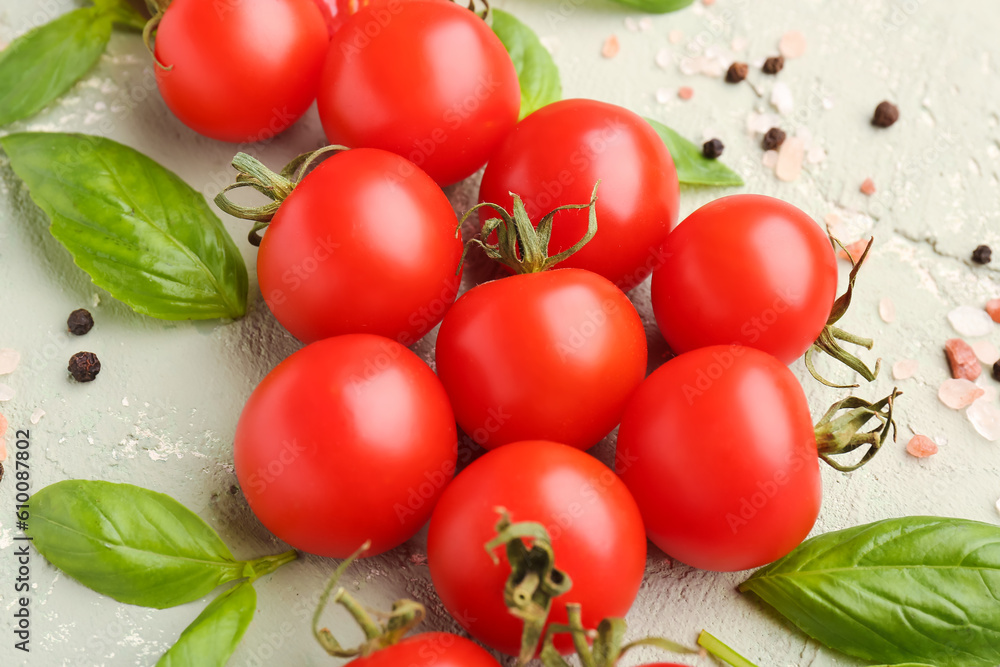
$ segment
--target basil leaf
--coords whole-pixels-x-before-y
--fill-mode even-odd
[[[617,0],[623,4],[634,7],[640,10],[651,13],[666,13],[679,10],[693,4],[694,0]]]
[[[161,609],[189,602],[202,597],[223,583],[247,576],[244,564],[236,560],[214,530],[195,514],[169,496],[131,485],[99,481],[67,480],[46,487],[31,496],[31,515],[28,533],[38,551],[51,563],[87,587],[122,602]]]
[[[718,160],[712,160],[704,157],[702,149],[670,128],[654,120],[648,118],[644,119],[654,128],[664,142],[672,156],[680,183],[691,185],[722,186],[741,186],[745,183],[737,173]]]
[[[253,619],[256,610],[257,596],[252,584],[245,582],[221,594],[203,610],[201,614],[183,631],[178,640],[157,662],[155,667],[224,667],[239,643]]]
[[[163,319],[206,319],[243,316],[246,309],[248,278],[242,255],[204,198],[173,173],[135,150],[105,138],[76,134],[44,133],[20,133],[0,138],[15,172],[28,186],[31,197],[51,220],[51,233],[71,252],[77,265],[90,275],[93,282],[141,313]]]
[[[1000,662],[1000,527],[973,521],[927,517],[911,517],[878,522],[811,538],[783,559],[761,569],[739,587],[742,591],[754,593],[815,639],[846,654],[881,663],[925,663],[942,667],[996,667]]]
[[[109,15],[93,7],[72,11],[19,37],[0,53],[0,125],[32,116],[65,92],[96,63],[110,40],[112,21]]]
[[[494,8],[492,28],[507,50],[516,69],[521,89],[521,106],[519,120],[542,107],[561,99],[562,89],[559,71],[550,53],[542,44],[534,31],[511,14]]]

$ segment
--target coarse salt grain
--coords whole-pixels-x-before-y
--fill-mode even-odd
[[[995,323],[989,314],[984,310],[968,306],[959,306],[948,313],[948,319],[955,331],[962,335],[970,337],[986,337],[994,331]]]
[[[1000,359],[1000,350],[989,340],[974,341],[970,344],[977,358],[984,364],[991,366]]]
[[[45,411],[40,408],[36,408],[33,412],[29,418],[30,423],[34,425],[38,424],[41,418],[46,414]]]
[[[658,51],[655,60],[656,65],[662,69],[666,70],[673,65],[673,55],[671,50],[667,48],[663,48]]]
[[[788,59],[792,59],[800,57],[805,53],[806,47],[806,37],[799,31],[793,30],[785,33],[780,39],[778,48],[781,55]]]
[[[681,42],[684,38],[684,33],[680,30],[675,29],[670,31],[669,31],[667,36],[670,43],[675,45]]]
[[[678,67],[682,74],[689,75],[693,75],[699,73],[701,68],[700,58],[685,57],[681,59]]]
[[[773,169],[777,165],[779,152],[776,150],[771,149],[764,152],[761,159],[763,165],[769,168]]]
[[[893,378],[899,380],[912,378],[919,368],[919,363],[917,360],[907,359],[902,359],[893,364],[892,369]]]
[[[626,17],[624,20],[624,27],[631,32],[638,32],[639,29],[637,21],[632,17]]]
[[[938,447],[936,443],[928,437],[923,435],[914,435],[907,444],[906,451],[911,455],[918,458],[925,458],[938,453]]]
[[[860,192],[868,196],[872,196],[876,191],[876,187],[874,182],[871,178],[867,178],[860,184]]]
[[[679,88],[677,93],[679,98],[683,100],[690,100],[693,96],[694,92],[691,87],[684,86]]]
[[[790,113],[794,108],[794,99],[791,90],[788,85],[782,82],[778,82],[773,86],[770,97],[770,102],[781,114],[786,115]]]
[[[13,373],[16,369],[20,361],[20,353],[16,350],[9,348],[0,349],[0,375],[5,375]]]
[[[789,182],[797,180],[801,172],[805,151],[804,145],[801,139],[797,137],[787,138],[779,149],[777,163],[775,166],[775,173],[778,179],[784,181]]]
[[[601,53],[603,57],[609,59],[615,57],[620,51],[620,44],[616,35],[612,34],[604,42]]]
[[[878,311],[881,319],[886,323],[892,323],[896,317],[896,311],[894,303],[890,298],[887,297],[880,300],[878,307]]]
[[[974,401],[967,410],[966,416],[980,435],[990,442],[995,442],[1000,439],[1000,408],[993,402],[983,399]]]
[[[653,22],[651,18],[647,16],[640,18],[638,25],[640,32],[648,32],[652,30],[653,26]]]
[[[994,299],[987,302],[985,309],[988,314],[994,322],[1000,323],[1000,298]]]
[[[964,340],[957,338],[946,340],[944,349],[947,357],[953,378],[963,378],[974,381],[981,375],[982,368],[971,346]]]
[[[669,102],[673,97],[673,93],[670,89],[664,88],[659,88],[656,92],[655,97],[656,101],[661,104],[665,104]]]
[[[738,36],[733,38],[731,42],[730,47],[733,52],[742,52],[747,48],[748,44],[748,39],[742,36]]]
[[[943,382],[939,388],[938,395],[940,401],[948,407],[957,411],[970,405],[977,399],[985,395],[985,391],[967,379],[948,379]]]
[[[808,150],[806,159],[811,164],[818,164],[822,162],[826,159],[827,155],[826,151],[820,146],[813,146]]]
[[[7,385],[0,382],[0,401],[9,401],[14,397],[15,393],[14,389]]]
[[[4,415],[0,414],[0,438],[4,435],[9,426],[8,421]]]

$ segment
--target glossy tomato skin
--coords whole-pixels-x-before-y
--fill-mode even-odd
[[[482,284],[462,295],[443,320],[436,343],[436,368],[454,407],[459,426],[477,442],[488,449],[525,439],[555,439],[583,450],[600,442],[618,423],[627,401],[644,377],[647,358],[646,340],[641,320],[627,297],[610,282],[594,273],[577,269],[557,269],[540,273],[517,275]]]
[[[344,559],[367,540],[373,540],[367,555],[379,554],[407,540],[425,524],[440,493],[454,474],[457,454],[456,428],[446,394],[431,369],[407,348],[382,337],[360,334],[330,338],[299,350],[273,369],[252,393],[238,422],[234,446],[236,474],[252,511],[271,532],[297,549],[322,556]]]
[[[384,4],[365,7],[352,16],[334,36],[324,69],[318,99],[319,112],[329,143],[357,147],[373,147],[393,151],[417,164],[441,185],[456,183],[480,169],[517,121],[520,105],[520,90],[515,69],[502,43],[481,18],[461,5],[437,0],[388,0]]]
[[[543,441],[527,441],[508,445],[484,455],[459,474],[442,496],[432,516],[428,537],[428,563],[435,588],[449,611],[479,642],[510,655],[518,654],[522,624],[508,612],[503,601],[503,588],[511,569],[502,548],[495,550],[501,564],[495,566],[483,546],[495,536],[496,507],[505,507],[514,522],[533,521],[543,524],[550,534],[558,568],[573,578],[571,591],[554,599],[550,622],[566,623],[566,602],[581,602],[584,627],[596,627],[602,618],[624,616],[633,603],[643,577],[646,560],[646,540],[641,517],[633,499],[618,477],[597,459],[566,445]],[[556,648],[565,653],[573,648],[568,635],[556,638]]]
[[[256,262],[262,295],[279,322],[304,343],[349,333],[371,333],[388,337],[408,346],[416,342],[438,323],[457,296],[461,276],[456,274],[462,251],[462,240],[455,235],[456,217],[447,197],[427,175],[396,154],[374,149],[354,149],[328,158],[298,185],[280,207],[264,235]]]
[[[356,659],[347,664],[353,667],[499,667],[499,663],[487,652],[472,641],[450,633],[428,632],[410,637],[396,644],[379,650],[369,656]]]
[[[623,108],[598,101],[573,99],[553,103],[531,114],[514,129],[490,159],[480,187],[479,201],[499,204],[510,210],[513,192],[522,198],[532,222],[537,225],[542,217],[557,206],[588,203],[595,183],[601,181],[596,209],[598,225],[597,236],[561,266],[588,269],[606,277],[626,291],[641,283],[662,260],[661,245],[678,220],[679,186],[673,160],[658,134],[639,116]],[[584,236],[588,222],[587,210],[559,211],[554,220],[549,253],[555,254],[569,248]]]
[[[798,380],[780,361],[756,349],[737,346],[713,346],[682,354],[663,365],[643,383],[628,406],[618,433],[617,470],[641,509],[650,540],[670,556],[696,568],[720,571],[737,571],[761,566],[784,556],[803,541],[815,523],[822,499],[817,447],[807,401]]]
[[[654,271],[651,290],[656,321],[670,347],[678,354],[709,345],[741,344],[763,350],[787,364],[800,357],[819,336],[830,315],[836,296],[838,264],[829,239],[815,222],[798,208],[775,198],[758,195],[736,195],[715,200],[694,212],[671,233],[662,249],[667,260]]]
[[[160,93],[169,108],[184,124],[204,136],[227,142],[253,142],[269,139],[286,129],[306,111],[316,97],[329,39],[322,15],[313,0],[241,0],[237,2],[218,3],[201,0],[173,0],[156,31],[155,58],[162,65],[154,68]]]

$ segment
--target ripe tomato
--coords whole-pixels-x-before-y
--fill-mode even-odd
[[[817,445],[805,395],[796,377],[775,358],[755,349],[737,346],[712,346],[685,353],[665,363],[644,382],[627,407],[618,435],[617,470],[640,506],[650,540],[671,556],[687,564],[706,570],[735,571],[761,566],[787,554],[807,536],[818,515],[822,498]]]
[[[269,530],[296,549],[323,556],[345,558],[369,539],[373,540],[368,555],[379,554],[407,540],[426,523],[436,500],[455,472],[457,445],[455,423],[445,392],[429,367],[405,347],[387,338],[358,334],[327,339],[298,350],[270,372],[250,396],[238,422],[234,445],[236,473],[251,509]]]
[[[487,652],[472,641],[450,633],[428,632],[405,639],[398,643],[379,650],[367,657],[360,657],[347,664],[356,667],[406,667],[410,666],[431,667],[499,667],[499,663]]]
[[[156,32],[155,57],[160,66],[154,67],[159,90],[168,107],[186,125],[200,134],[222,141],[251,142],[270,139],[290,126],[306,111],[316,97],[329,38],[321,13],[312,0],[242,0],[231,2],[207,2],[203,0],[173,0],[164,14]]]
[[[517,121],[520,104],[520,90],[516,72],[502,42],[476,14],[452,2],[387,0],[383,5],[363,7],[334,36],[323,72],[318,102],[321,121],[330,143],[356,147],[374,147],[393,151],[411,160],[443,186],[458,181],[479,170]]]
[[[487,449],[524,439],[554,439],[584,450],[598,443],[618,424],[627,401],[645,375],[647,356],[646,338],[641,320],[627,297],[610,282],[594,273],[577,269],[559,269],[511,276],[477,286],[460,297],[443,320],[436,343],[436,366],[463,430]]]
[[[293,335],[306,343],[345,333],[372,333],[389,337],[407,346],[416,342],[438,323],[457,296],[460,278],[456,273],[464,246],[455,233],[457,219],[447,197],[427,175],[396,154],[376,149],[355,149],[332,156],[304,178],[282,203],[263,237],[257,263],[262,295],[275,316]]]
[[[798,208],[777,199],[759,195],[736,195],[715,200],[692,213],[669,236],[662,249],[668,260],[653,272],[652,303],[657,323],[668,344],[677,354],[709,345],[740,344],[763,350],[787,364],[801,356],[819,336],[829,317],[836,297],[837,264],[830,240],[813,220]]]
[[[601,181],[597,210],[599,225],[596,237],[561,266],[587,269],[604,276],[626,291],[641,283],[664,258],[659,249],[678,219],[679,185],[673,161],[658,134],[639,116],[618,106],[590,100],[575,99],[556,102],[533,113],[518,124],[492,156],[484,174],[479,195],[480,201],[499,204],[509,210],[512,202],[511,191],[522,197],[528,214],[534,224],[556,206],[586,202],[596,181]],[[558,211],[554,219],[549,253],[553,254],[566,250],[580,239],[587,228],[587,210]]]
[[[483,546],[495,536],[496,507],[506,508],[514,522],[533,521],[545,525],[551,537],[557,567],[572,579],[572,589],[553,600],[550,622],[567,623],[566,602],[581,603],[584,627],[596,627],[602,618],[624,616],[634,601],[643,577],[646,560],[646,539],[639,511],[629,492],[613,472],[593,457],[567,446],[551,442],[531,441],[512,444],[488,453],[468,466],[446,489],[432,515],[428,537],[428,562],[433,582],[446,608],[465,629],[485,645],[514,656],[520,649],[521,622],[509,613],[504,603],[503,588],[511,570],[502,547],[495,551],[501,562],[496,566]],[[555,639],[555,646],[564,653],[572,649],[571,637],[562,634]]]

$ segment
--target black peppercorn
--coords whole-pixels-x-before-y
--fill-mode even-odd
[[[743,81],[747,76],[749,69],[747,63],[735,62],[729,67],[725,78],[726,82],[734,84]]]
[[[980,245],[972,252],[972,261],[978,264],[982,264],[984,265],[990,263],[992,258],[992,251],[990,247],[986,245]]]
[[[81,336],[89,332],[94,325],[94,321],[90,312],[85,309],[77,309],[71,313],[67,321],[68,330],[75,335]]]
[[[101,370],[101,364],[96,354],[89,352],[78,352],[71,357],[68,366],[68,371],[77,382],[88,382],[93,381]]]
[[[899,108],[887,101],[883,101],[877,105],[871,123],[877,127],[886,128],[894,124],[899,118]]]
[[[767,58],[762,67],[762,70],[765,74],[774,75],[781,71],[784,65],[784,57],[781,55]]]
[[[762,140],[762,146],[764,150],[776,150],[783,144],[786,138],[786,133],[779,128],[773,127],[767,131]]]
[[[703,156],[709,159],[716,159],[721,156],[724,150],[724,145],[718,138],[713,138],[703,144]]]
[[[1000,382],[1000,361],[996,361],[993,366],[993,378]]]

